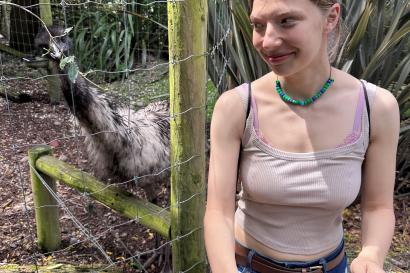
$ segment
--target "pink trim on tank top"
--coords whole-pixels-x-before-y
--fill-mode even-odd
[[[344,140],[341,144],[337,145],[336,148],[339,148],[353,143],[358,140],[361,134],[362,126],[361,119],[364,107],[364,92],[363,87],[360,87],[359,97],[358,102],[356,109],[355,117],[352,131]],[[259,124],[258,113],[256,102],[253,96],[251,98],[251,104],[252,112],[254,117],[253,120],[253,124],[255,131],[257,135],[262,141],[271,146],[269,142],[263,135],[259,128]]]
[[[364,107],[364,100],[365,102],[363,86],[361,88],[359,94],[359,98],[358,103],[356,109],[354,124],[352,132],[345,138],[343,143],[337,146],[338,147],[348,145],[354,142],[360,137],[361,131],[361,126],[362,124],[361,119]]]

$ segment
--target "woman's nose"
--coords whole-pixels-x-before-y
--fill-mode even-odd
[[[262,45],[265,50],[267,50],[276,49],[276,48],[281,46],[283,41],[280,33],[277,29],[273,24],[268,24],[266,27],[265,34],[263,38],[263,43]]]

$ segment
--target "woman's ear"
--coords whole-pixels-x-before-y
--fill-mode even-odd
[[[338,3],[336,3],[328,10],[326,18],[325,27],[326,32],[329,33],[337,26],[339,20],[341,9],[340,4]]]

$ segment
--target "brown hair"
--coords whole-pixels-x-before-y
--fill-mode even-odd
[[[337,55],[339,47],[339,44],[342,39],[342,36],[344,36],[344,25],[343,21],[340,17],[338,23],[338,24],[332,33],[330,37],[331,37],[329,43],[329,57],[331,61],[334,61]],[[334,4],[340,2],[337,0],[309,0],[313,3],[318,6],[321,10],[325,12],[334,5]],[[253,5],[254,0],[248,0],[250,9],[250,11],[252,11]]]

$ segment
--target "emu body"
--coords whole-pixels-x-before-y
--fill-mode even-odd
[[[59,69],[63,95],[71,112],[78,121],[85,136],[85,143],[89,159],[92,163],[97,176],[102,178],[115,177],[125,181],[138,177],[135,182],[145,190],[148,200],[155,200],[154,186],[165,182],[170,174],[167,170],[169,166],[169,104],[165,101],[151,103],[144,108],[137,111],[131,109],[118,107],[103,94],[98,91],[89,81],[79,74],[74,84],[69,80],[66,69]],[[49,49],[48,55],[57,67],[62,56],[68,56],[71,42],[64,34],[64,29],[59,27],[50,27],[49,32],[55,38],[51,39],[49,33],[45,30],[40,31],[35,38],[35,43],[38,48],[45,48]]]

